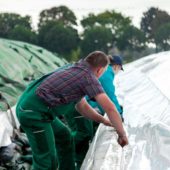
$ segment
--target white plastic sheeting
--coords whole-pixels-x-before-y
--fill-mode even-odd
[[[10,144],[11,142],[10,136],[12,136],[13,127],[12,126],[7,115],[7,113],[3,112],[1,112],[0,115],[0,147],[2,146],[6,146]]]
[[[6,112],[0,112],[0,147],[5,146],[7,146],[12,143],[11,138],[13,134],[13,124],[14,122],[12,122],[11,114],[9,110]],[[16,126],[17,124],[17,128],[19,128],[19,123],[17,119],[16,118],[15,111],[15,107],[12,108],[12,113],[14,117],[15,121]]]
[[[122,150],[116,141],[116,135],[113,129],[100,125],[100,126],[92,143],[84,161],[81,170],[170,170],[170,52],[162,52],[162,53],[151,55],[129,64],[125,66],[125,71],[117,76],[117,93],[120,101],[124,108],[125,124],[130,144]]]

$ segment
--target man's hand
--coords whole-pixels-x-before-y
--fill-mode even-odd
[[[120,146],[123,147],[126,145],[128,145],[128,140],[126,135],[122,135],[124,136],[119,136],[117,141]]]

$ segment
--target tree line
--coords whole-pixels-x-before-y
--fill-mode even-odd
[[[154,52],[158,52],[168,50],[170,50],[170,15],[166,11],[153,7],[144,12],[140,22],[140,29],[134,26],[130,17],[126,17],[119,13],[113,10],[102,12],[98,14],[90,13],[80,21],[83,31],[79,34],[78,29],[76,14],[66,6],[58,6],[50,9],[46,9],[40,12],[39,17],[38,29],[34,31],[31,25],[32,23],[30,16],[23,16],[13,13],[0,13],[0,37],[10,39],[23,41],[35,44],[43,47],[66,58],[69,61],[74,61],[86,55],[90,52],[96,50],[101,50],[108,54],[118,53],[124,55],[126,62],[131,61]],[[152,49],[148,44],[152,44]]]

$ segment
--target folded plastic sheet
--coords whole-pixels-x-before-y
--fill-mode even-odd
[[[13,130],[12,124],[11,124],[9,115],[5,112],[0,112],[0,147],[9,145],[10,143],[11,145],[11,138]]]
[[[124,109],[125,125],[129,140],[129,145],[122,150],[116,142],[116,136],[113,130],[104,126],[100,126],[91,145],[81,168],[81,170],[153,170],[170,170],[170,75],[170,52],[162,52],[162,53],[151,55],[129,64],[125,66],[124,72],[118,75],[116,80],[117,90],[117,95]]]
[[[125,158],[125,157],[129,151],[130,150],[126,150],[126,151],[120,147],[117,143],[117,135],[114,129],[109,127],[103,126],[105,125],[100,125],[98,129],[88,152],[84,161],[82,165],[81,170],[113,170],[111,169],[118,170],[124,170],[125,165],[127,164]]]

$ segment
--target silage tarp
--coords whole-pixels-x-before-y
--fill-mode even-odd
[[[26,43],[17,41],[13,41],[4,39],[0,39],[0,92],[4,98],[6,98],[7,102],[12,106],[16,104],[17,99],[23,91],[28,83],[33,80],[45,74],[50,72],[67,63],[63,58],[60,58],[52,53],[40,47]],[[11,138],[13,130],[12,122],[10,113],[9,109],[6,113],[7,106],[4,102],[0,101],[0,147],[9,145],[11,142]],[[13,111],[17,127],[19,127],[19,124],[16,118],[15,111],[15,107],[13,107]]]
[[[25,88],[25,87],[30,81],[39,77],[44,74],[54,70],[60,66],[64,65],[64,64],[68,62],[62,58],[60,58],[52,53],[38,46],[37,46],[22,42],[3,39],[0,39],[0,91],[10,104],[11,105],[15,105],[17,97],[18,97]],[[4,109],[4,105],[0,104],[0,109]]]
[[[100,126],[87,154],[82,167],[81,170],[153,170],[170,170],[170,98],[170,52],[162,52],[162,53],[151,55],[129,64],[124,67],[125,71],[117,76],[117,95],[124,108],[125,126],[127,131],[130,144],[122,150],[116,142],[116,135],[113,130],[104,126]]]

